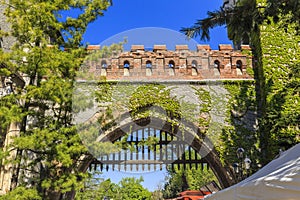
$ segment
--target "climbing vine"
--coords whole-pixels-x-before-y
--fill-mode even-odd
[[[196,91],[196,95],[197,93],[199,99],[201,102],[200,115],[198,121],[199,127],[202,128],[203,131],[206,131],[210,123],[211,117],[209,114],[209,113],[211,110],[211,99],[210,95],[208,91],[202,88],[200,88]]]
[[[180,106],[179,102],[174,98],[176,97],[170,97],[170,88],[165,88],[167,87],[159,84],[146,84],[148,85],[143,85],[138,87],[132,95],[130,99],[129,106],[131,113],[133,116],[138,118],[149,117],[150,113],[150,109],[145,109],[143,108],[148,108],[161,107],[164,111],[167,116],[171,118],[179,118],[181,115]]]
[[[277,155],[280,149],[284,150],[300,142],[300,132],[299,128],[300,114],[299,104],[300,100],[299,94],[300,90],[300,59],[299,61],[300,53],[300,36],[296,35],[295,24],[290,24],[283,26],[286,16],[282,21],[275,24],[270,20],[269,24],[262,27],[261,39],[264,57],[263,62],[266,81],[266,90],[267,94],[266,99],[267,104],[266,109],[266,115],[262,122],[265,131],[270,133],[269,140],[268,150],[270,159],[271,158]]]
[[[258,160],[258,142],[257,138],[256,105],[255,92],[255,88],[254,81],[251,80],[247,81],[228,81],[224,83],[225,87],[229,93],[228,98],[229,100],[227,106],[227,116],[226,120],[228,124],[223,128],[221,137],[222,143],[220,148],[220,152],[221,158],[225,161],[230,164],[238,162],[236,154],[236,150],[240,147],[244,148],[248,157],[252,160],[253,164],[252,170],[257,169]]]

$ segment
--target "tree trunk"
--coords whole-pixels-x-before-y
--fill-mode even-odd
[[[266,113],[266,96],[265,83],[264,68],[262,58],[263,55],[261,45],[260,37],[260,33],[259,26],[252,31],[251,36],[251,46],[253,53],[254,74],[255,82],[256,95],[257,109],[257,115],[259,127],[258,131],[259,137],[259,145],[261,153],[260,160],[260,164],[264,165],[268,162],[269,152],[268,154],[269,133],[264,127],[263,121],[265,117]]]

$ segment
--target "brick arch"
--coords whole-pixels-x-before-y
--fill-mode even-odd
[[[160,117],[150,117],[131,120],[130,112],[126,112],[121,115],[122,122],[125,122],[120,124],[116,124],[110,128],[102,133],[96,140],[100,142],[116,141],[120,137],[124,136],[126,133],[135,131],[141,128],[147,128],[145,127],[153,128],[168,132],[170,134],[176,135],[184,132],[185,140],[190,140],[190,146],[197,152],[201,155],[205,155],[203,158],[205,162],[207,162],[212,170],[219,181],[222,188],[226,188],[234,184],[233,174],[232,170],[224,167],[219,157],[217,152],[212,143],[211,140],[204,135],[199,127],[196,126],[192,123],[186,120],[180,120],[180,125],[184,124],[184,130],[180,129],[178,125],[172,125],[172,123],[165,119],[161,119]],[[94,159],[93,155],[89,155],[84,157],[83,161],[79,167],[79,170],[86,171]],[[97,114],[88,121],[96,122]]]
[[[123,63],[123,68],[130,68],[130,62],[127,60],[126,59]]]
[[[106,60],[104,59],[102,60],[101,61],[101,68],[107,68],[108,64]]]

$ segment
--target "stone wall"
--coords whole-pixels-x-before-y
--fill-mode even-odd
[[[131,50],[126,52],[115,53],[110,57],[102,57],[87,61],[88,73],[98,76],[104,76],[108,80],[177,80],[193,80],[216,79],[253,79],[247,72],[247,68],[252,68],[252,58],[248,52],[250,51],[250,47],[246,45],[243,45],[241,50],[233,50],[232,46],[224,44],[225,45],[219,45],[219,50],[211,50],[210,45],[197,45],[197,50],[195,51],[189,50],[188,45],[176,45],[175,51],[167,50],[166,45],[154,45],[153,49],[146,51],[143,45],[132,45]],[[100,50],[100,46],[95,45],[87,46],[87,49],[91,54]]]
[[[3,4],[0,4],[0,30],[7,32],[11,31],[10,30],[10,24],[8,23],[4,14],[4,12],[6,8]],[[0,48],[1,48],[5,51],[9,50],[14,42],[15,42],[15,38],[9,36],[7,37],[0,37]]]

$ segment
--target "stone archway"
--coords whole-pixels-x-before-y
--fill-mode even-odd
[[[124,135],[129,132],[137,130],[141,127],[149,127],[159,129],[162,131],[166,131],[176,137],[176,136],[184,134],[185,139],[195,151],[199,153],[200,155],[210,167],[219,181],[221,187],[224,188],[228,187],[234,184],[233,174],[231,170],[226,168],[222,163],[219,157],[217,152],[209,138],[206,137],[201,131],[201,129],[190,122],[185,120],[181,120],[181,123],[184,124],[184,129],[180,128],[180,124],[174,126],[172,123],[158,117],[152,117],[142,118],[134,120],[127,120],[131,117],[129,112],[122,114],[123,124],[117,124],[109,129],[105,131],[97,137],[97,142],[114,142],[120,137]],[[79,168],[82,171],[86,171],[95,158],[91,155],[85,157]],[[97,118],[97,114],[89,121],[92,122]]]
[[[99,107],[93,107],[91,111],[87,111],[87,114],[78,113],[79,123],[91,125],[96,124],[101,133],[96,136],[91,142],[112,142],[126,133],[146,126],[169,132],[174,135],[184,132],[185,138],[193,149],[200,153],[214,173],[222,188],[229,187],[235,183],[234,174],[230,167],[227,168],[221,161],[217,151],[214,147],[215,139],[211,140],[210,136],[218,137],[219,132],[212,135],[207,134],[207,129],[211,123],[224,123],[225,115],[226,96],[227,92],[224,87],[217,82],[201,82],[201,84],[181,83],[174,83],[174,82],[162,84],[154,83],[138,83],[134,82],[126,83],[121,82],[113,83],[104,84],[104,88],[113,92],[114,101],[104,101],[99,104]],[[84,172],[88,169],[95,160],[92,154],[81,157],[77,170]],[[164,106],[169,103],[177,106],[174,110]],[[90,85],[90,91],[96,91],[96,85]],[[209,105],[215,107],[209,112],[206,110]],[[143,112],[148,109],[151,114],[145,116]],[[142,101],[148,98],[152,100],[149,104]],[[199,119],[208,122],[203,124],[199,125]],[[186,108],[184,103],[190,105],[192,109]],[[106,112],[108,108],[113,108],[110,112]],[[86,91],[86,84],[81,91]],[[131,102],[137,102],[132,106]],[[157,98],[152,99],[152,95]],[[200,111],[203,107],[205,111]],[[117,100],[121,99],[120,104]],[[210,122],[209,115],[212,119]],[[122,100],[127,99],[127,101]]]

